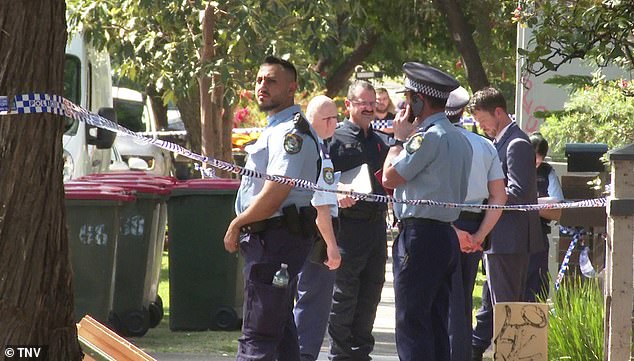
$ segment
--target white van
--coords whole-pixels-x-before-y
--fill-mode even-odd
[[[76,34],[70,36],[69,42],[66,47],[64,75],[64,97],[76,104],[88,110],[92,113],[96,113],[110,120],[116,121],[112,100],[112,87],[110,61],[107,52],[98,52],[93,47],[86,43],[81,35]],[[64,182],[87,174],[103,172],[110,170],[127,169],[116,150],[112,147],[116,134],[67,117],[65,133],[63,137],[64,159]]]
[[[115,112],[120,125],[133,131],[149,137],[156,138],[160,131],[149,97],[144,93],[131,89],[114,86],[112,92]],[[169,151],[126,135],[118,135],[115,141],[115,146],[130,169],[145,170],[156,175],[172,175],[172,159]]]

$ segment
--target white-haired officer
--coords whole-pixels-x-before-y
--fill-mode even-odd
[[[459,257],[459,242],[451,224],[459,217],[460,209],[452,208],[421,206],[396,203],[394,207],[395,214],[399,220],[400,232],[392,250],[396,315],[396,345],[400,360],[425,360],[446,361],[450,359],[449,337],[447,331],[451,277]],[[383,181],[386,187],[394,188],[394,196],[406,200],[422,199],[443,202],[461,203],[465,200],[472,155],[471,147],[465,137],[449,121],[444,111],[449,94],[460,84],[451,76],[433,67],[421,63],[409,62],[403,65],[407,106],[396,115],[394,122],[394,135],[397,142],[391,147],[384,164]]]

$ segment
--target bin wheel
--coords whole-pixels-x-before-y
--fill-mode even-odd
[[[120,326],[118,330],[123,336],[130,337],[139,337],[144,336],[147,332],[149,328],[149,311],[146,309],[142,310],[136,310],[124,312],[119,318]]]
[[[237,329],[239,325],[239,319],[237,314],[233,307],[221,306],[215,310],[215,311],[212,315],[212,329],[228,331]]]
[[[164,311],[162,298],[157,294],[156,301],[149,303],[149,327],[154,328],[159,325],[164,316]]]

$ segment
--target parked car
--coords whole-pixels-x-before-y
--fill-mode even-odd
[[[161,131],[151,105],[150,98],[143,93],[129,88],[113,87],[113,102],[119,124],[146,137],[157,138]],[[115,145],[124,160],[131,169],[145,170],[156,175],[169,175],[173,174],[172,157],[169,151],[131,136],[121,135],[115,139]]]

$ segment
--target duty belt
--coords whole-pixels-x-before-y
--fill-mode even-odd
[[[241,227],[240,230],[243,233],[259,233],[264,231],[268,229],[285,227],[286,223],[283,216],[279,216],[260,221],[247,224]]]
[[[447,222],[441,221],[428,218],[422,218],[408,217],[410,218],[405,218],[398,221],[397,226],[399,230],[402,230],[404,226],[410,226],[431,225],[448,225],[451,223]]]

